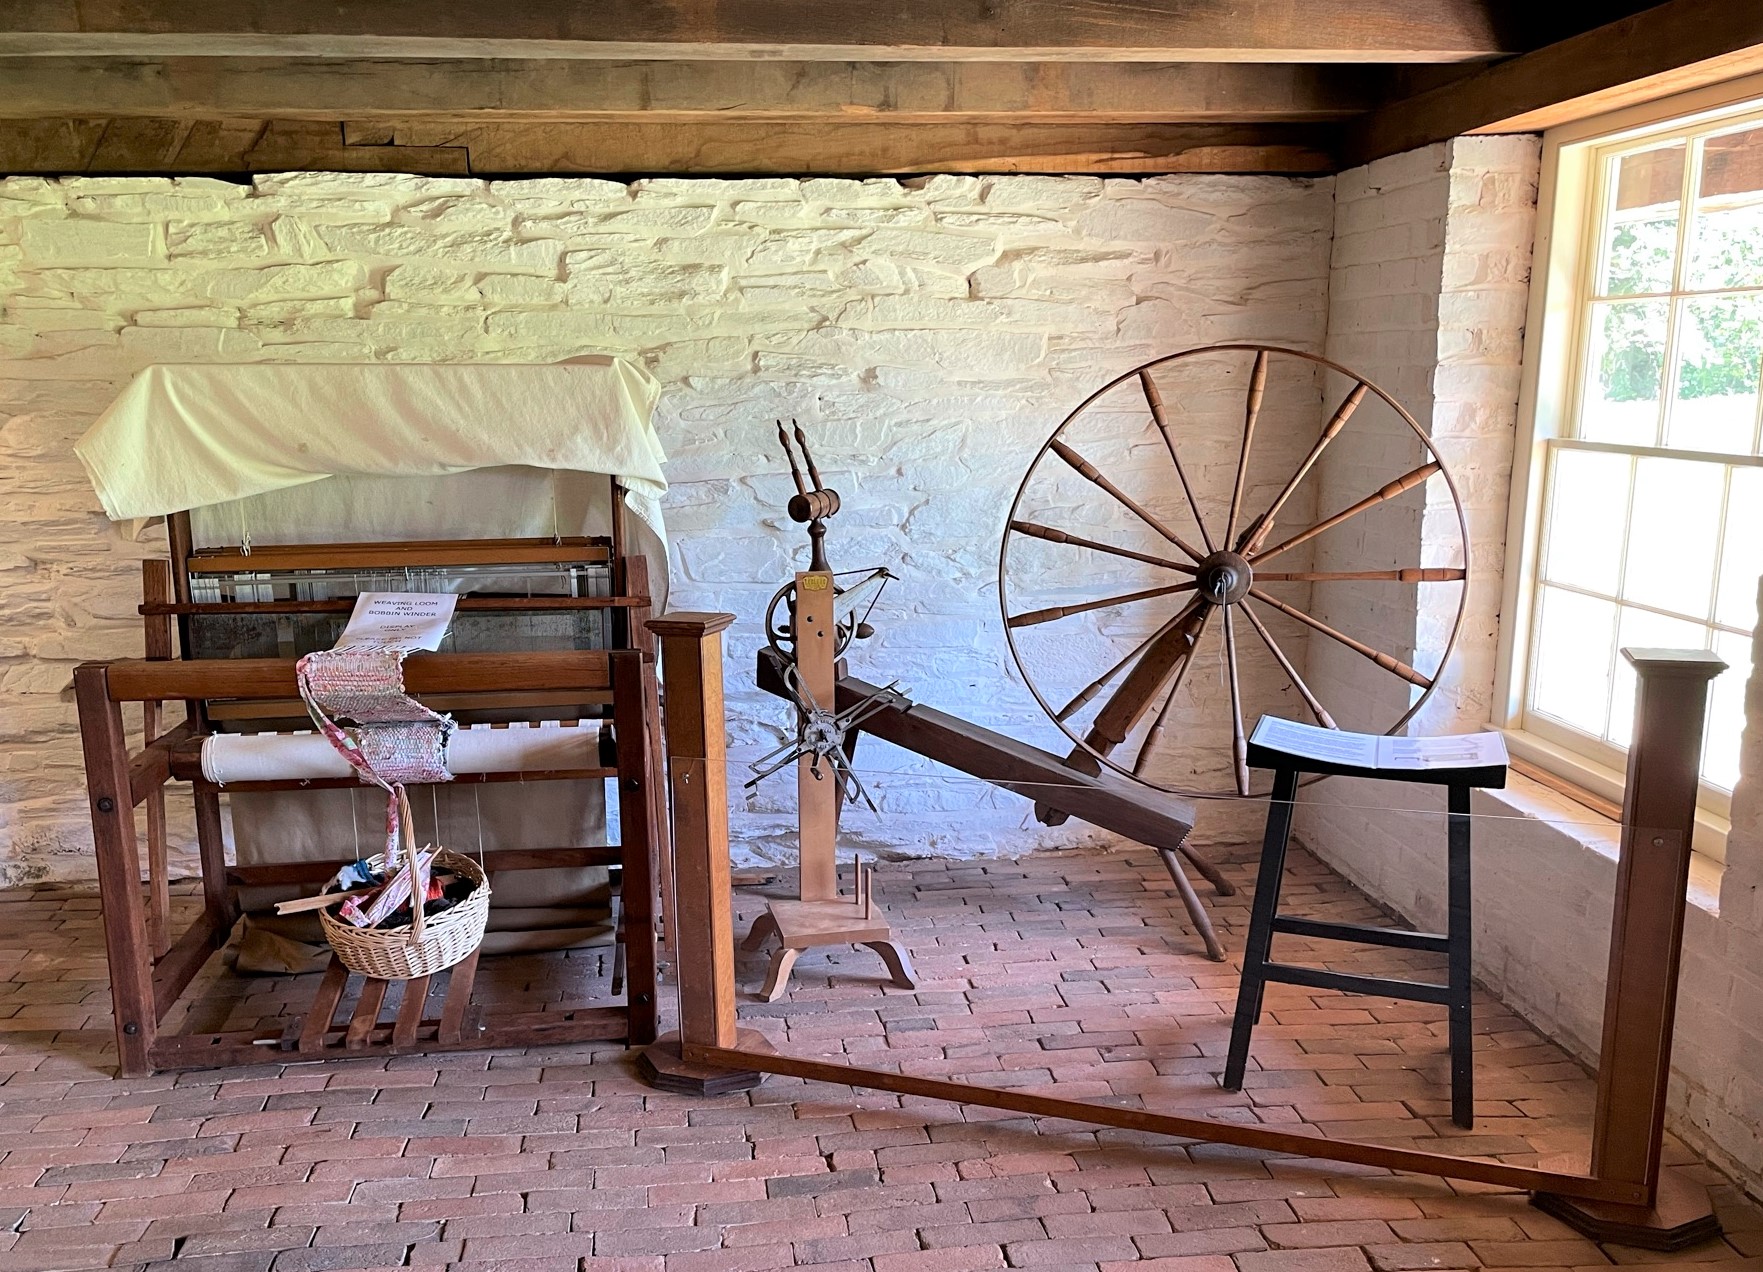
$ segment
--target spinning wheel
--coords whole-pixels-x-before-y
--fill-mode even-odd
[[[835,630],[833,646],[834,657],[843,657],[853,640],[868,639],[875,631],[866,619],[874,607],[883,585],[895,577],[885,568],[834,573],[835,604],[834,611]],[[782,655],[794,658],[795,648],[796,583],[792,581],[776,591],[768,604],[764,620],[767,644]]]
[[[1101,764],[1162,791],[1192,796],[1249,795],[1244,711],[1308,715],[1330,729],[1343,714],[1360,731],[1393,733],[1406,724],[1432,692],[1462,624],[1468,535],[1456,486],[1417,421],[1384,390],[1334,362],[1311,354],[1259,344],[1228,344],[1190,350],[1144,364],[1105,385],[1070,413],[1038,452],[1015,497],[1000,555],[1000,595],[1012,657],[1041,706],[1075,744],[1067,764],[1094,773]],[[1311,677],[1305,648],[1326,659],[1330,647],[1373,664],[1390,678],[1390,692],[1358,692]],[[1329,371],[1351,385],[1317,436],[1312,416]],[[1418,520],[1445,524],[1445,563],[1422,562]],[[1413,632],[1374,630],[1380,617],[1418,614]],[[1448,502],[1402,499],[1436,477]],[[1332,444],[1339,460],[1323,483],[1315,466]],[[1343,468],[1360,488],[1338,490]],[[1390,651],[1413,643],[1407,660]]]

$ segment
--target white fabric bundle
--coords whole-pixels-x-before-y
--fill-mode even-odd
[[[111,520],[137,519],[222,503],[340,476],[427,477],[508,465],[616,475],[625,486],[627,506],[665,542],[659,499],[666,489],[663,451],[650,419],[661,386],[646,371],[622,359],[590,355],[560,364],[255,364],[151,366],[142,371],[74,445]]]
[[[457,774],[550,771],[599,767],[599,721],[501,725],[475,725],[454,730],[444,756],[448,769]],[[233,782],[304,780],[351,777],[354,770],[324,737],[310,730],[291,733],[245,734],[216,734],[205,739],[200,756],[204,778],[221,785]]]

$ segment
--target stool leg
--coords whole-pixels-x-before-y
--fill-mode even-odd
[[[1466,1129],[1473,1127],[1474,1086],[1471,969],[1471,855],[1470,790],[1467,786],[1452,785],[1449,789],[1448,848],[1448,928],[1449,1036],[1451,1059],[1452,1119],[1456,1126]]]
[[[1224,1089],[1241,1090],[1252,1031],[1260,1013],[1265,985],[1264,968],[1269,958],[1287,848],[1294,815],[1299,776],[1295,770],[1277,770],[1271,798],[1248,935],[1245,944],[1243,966],[1223,1082]]]

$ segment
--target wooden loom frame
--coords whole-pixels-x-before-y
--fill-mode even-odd
[[[144,651],[149,660],[168,659],[191,649],[190,619],[197,615],[349,612],[352,601],[194,602],[191,575],[247,573],[256,570],[388,569],[455,565],[575,562],[609,566],[613,589],[607,597],[460,598],[458,610],[525,611],[607,609],[617,643],[656,657],[655,638],[646,625],[651,613],[649,561],[640,553],[630,553],[623,483],[608,473],[609,535],[588,537],[458,539],[196,548],[188,510],[166,516],[169,561],[143,560]],[[146,836],[149,889],[148,929],[156,956],[169,949],[167,922],[169,900],[163,792],[156,792],[147,801]],[[432,699],[430,705],[442,711],[465,707],[547,707],[580,705],[606,695],[536,690],[525,694],[476,694],[469,700]],[[674,924],[671,855],[665,791],[656,786],[650,822],[663,838],[659,878],[664,959],[671,957]],[[306,716],[298,699],[277,704],[232,704],[236,716]],[[159,734],[161,703],[142,703],[144,740],[151,743]],[[190,731],[207,728],[209,704],[199,701],[186,704]],[[658,772],[663,762],[660,729],[651,730],[651,763]],[[661,718],[658,686],[649,694],[652,718]]]
[[[229,868],[222,857],[218,788],[200,777],[200,736],[180,726],[131,754],[123,724],[122,703],[294,695],[294,659],[165,661],[125,660],[82,664],[75,673],[122,1073],[133,1077],[159,1069],[243,1064],[335,1055],[536,1045],[619,1038],[642,1044],[656,1035],[658,938],[654,907],[662,843],[652,815],[653,792],[662,782],[651,761],[650,702],[655,665],[638,650],[539,653],[414,655],[406,662],[406,684],[414,694],[574,690],[611,693],[618,747],[615,764],[576,770],[466,775],[465,782],[618,778],[622,843],[616,845],[507,850],[485,854],[489,871],[621,863],[626,873],[624,900],[629,989],[627,1004],[499,1016],[473,1012],[468,1003],[475,956],[453,970],[441,1019],[423,1019],[427,980],[409,982],[397,1021],[383,1026],[376,1017],[385,982],[377,982],[373,1019],[358,1015],[345,1027],[331,1022],[344,980],[332,967],[311,1010],[278,1032],[160,1034],[159,1024],[195,976],[226,941],[239,915],[238,888],[250,884],[316,882],[337,869],[338,861]],[[161,953],[150,946],[133,809],[173,779],[191,780],[198,824],[204,905],[201,915]],[[238,783],[239,788],[346,786],[353,778],[298,783]]]
[[[646,557],[623,554],[626,539],[620,484],[609,477],[612,514],[610,538],[499,539],[260,546],[195,550],[187,512],[166,518],[172,560],[142,563],[146,660],[83,664],[75,673],[123,1073],[284,1059],[288,1050],[303,1055],[445,1049],[623,1038],[642,1044],[655,1038],[658,972],[674,929],[670,846],[662,771],[660,707]],[[378,1020],[386,983],[369,980],[347,1025],[331,1021],[348,976],[334,959],[311,1010],[272,1040],[253,1033],[160,1035],[159,1022],[234,928],[241,886],[317,883],[335,871],[339,861],[227,866],[224,862],[218,787],[201,776],[200,751],[212,714],[261,719],[303,714],[293,682],[293,659],[176,659],[174,649],[190,650],[189,619],[198,614],[345,613],[352,601],[194,602],[191,575],[332,569],[561,562],[602,563],[612,567],[612,596],[460,599],[463,610],[607,609],[615,616],[613,651],[420,655],[411,660],[405,683],[442,710],[611,704],[617,758],[582,770],[461,775],[462,783],[619,778],[621,845],[510,849],[486,854],[490,870],[623,865],[621,932],[627,1005],[487,1018],[470,1008],[476,953],[450,971],[440,1020],[424,1019],[427,979],[408,983],[395,1021]],[[204,900],[203,915],[179,936],[170,932],[164,785],[171,779],[192,783]],[[229,783],[237,791],[358,786],[353,778]],[[144,746],[131,755],[120,713],[122,702],[141,702]],[[146,898],[140,894],[140,850],[132,808],[146,804]],[[187,719],[162,732],[162,705],[184,701]]]
[[[711,1093],[751,1086],[772,1074],[1283,1153],[1530,1190],[1537,1205],[1594,1237],[1663,1249],[1677,1248],[1719,1233],[1706,1189],[1676,1174],[1661,1176],[1660,1149],[1707,683],[1725,665],[1709,653],[1629,649],[1640,682],[1624,807],[1603,1041],[1589,1171],[1529,1166],[1147,1110],[778,1054],[761,1033],[737,1027],[725,767],[722,732],[705,724],[721,720],[720,667],[700,669],[703,716],[692,729],[667,735],[676,821],[676,865],[682,917],[679,951],[680,1029],[649,1049],[645,1070],[658,1087]],[[671,681],[674,652],[662,641]],[[700,641],[697,657],[712,649]]]

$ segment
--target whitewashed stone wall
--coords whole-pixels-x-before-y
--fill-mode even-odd
[[[1421,730],[1441,732],[1482,728],[1490,716],[1509,485],[1539,159],[1534,137],[1462,138],[1338,175],[1328,338],[1329,354],[1383,382],[1420,418],[1459,477],[1469,524],[1475,578],[1453,664],[1418,719]],[[1594,1063],[1600,1045],[1615,872],[1616,829],[1579,806],[1515,775],[1507,792],[1475,796],[1474,866],[1476,975],[1495,993],[1583,1059]],[[1755,1057],[1763,1053],[1763,773],[1763,682],[1751,676],[1742,782],[1734,798],[1734,828],[1718,893],[1694,889],[1688,913],[1670,1110],[1672,1129],[1763,1195],[1763,1084]],[[1409,785],[1328,782],[1300,814],[1300,834],[1323,858],[1407,919],[1436,930],[1444,924],[1443,801]],[[1344,569],[1352,550],[1431,551],[1450,537],[1436,481],[1424,500],[1413,499],[1377,533],[1317,550]],[[1400,684],[1346,651],[1317,640],[1310,648],[1311,675],[1384,710],[1405,700]],[[1374,445],[1332,453],[1323,473],[1323,505],[1333,508],[1363,493],[1370,471],[1389,472]],[[1421,631],[1431,645],[1448,608],[1435,603],[1385,617],[1380,631]],[[1372,597],[1339,604],[1340,625],[1364,621]]]
[[[804,555],[802,533],[781,515],[789,483],[773,438],[772,417],[800,418],[845,506],[829,541],[837,567],[885,564],[899,575],[875,617],[880,636],[854,655],[855,669],[880,679],[899,676],[919,699],[1051,745],[1061,742],[1007,667],[996,608],[995,558],[1007,501],[1031,452],[1075,403],[1105,379],[1155,355],[1214,340],[1253,338],[1319,348],[1326,306],[1331,183],[1269,178],[812,180],[485,181],[308,173],[260,178],[248,187],[201,179],[12,179],[0,184],[0,790],[0,884],[92,873],[68,673],[79,659],[138,653],[138,559],[162,551],[162,539],[126,542],[104,519],[69,448],[133,372],[153,362],[554,360],[588,352],[637,357],[667,385],[657,421],[669,454],[674,605],[736,612],[730,647],[731,725],[738,755],[751,756],[780,737],[781,705],[747,689],[763,604]],[[1026,802],[868,742],[864,757],[887,814],[849,818],[849,837],[866,848],[967,855],[1020,851],[1059,840],[1029,819]],[[780,779],[736,812],[736,842],[757,853],[780,852],[793,808],[793,783]]]
[[[1381,384],[1416,417],[1454,477],[1467,522],[1470,584],[1456,647],[1414,724],[1419,732],[1448,732],[1483,728],[1489,719],[1540,147],[1535,137],[1460,138],[1339,174],[1328,343],[1330,356]],[[1324,803],[1305,812],[1305,827],[1319,843],[1338,844],[1340,863],[1384,900],[1417,919],[1442,920],[1441,867],[1428,825],[1401,816],[1379,831],[1376,818],[1354,809],[1335,813]],[[1437,479],[1317,540],[1318,568],[1359,569],[1409,564],[1464,565],[1463,540],[1445,481]],[[1457,613],[1460,588],[1450,582],[1410,588],[1370,583],[1317,590],[1320,614],[1347,632],[1392,642],[1383,648],[1430,674]],[[1372,419],[1343,433],[1319,464],[1323,507],[1342,508],[1425,460],[1425,451],[1395,414],[1374,407]],[[1316,641],[1310,650],[1310,670],[1326,700],[1354,703],[1360,725],[1382,728],[1406,711],[1416,694],[1409,685],[1335,642]],[[1397,808],[1441,808],[1428,792],[1393,784],[1355,789],[1355,800]]]
[[[1734,667],[1723,675],[1747,675],[1746,728],[1741,755],[1741,776],[1732,801],[1732,824],[1715,913],[1704,906],[1692,908],[1686,927],[1686,954],[1679,986],[1679,1045],[1671,1099],[1695,1143],[1707,1146],[1744,1178],[1753,1194],[1763,1196],[1763,1023],[1763,674],[1763,626],[1760,622],[1750,668]],[[1763,585],[1759,588],[1759,610],[1763,613]]]

